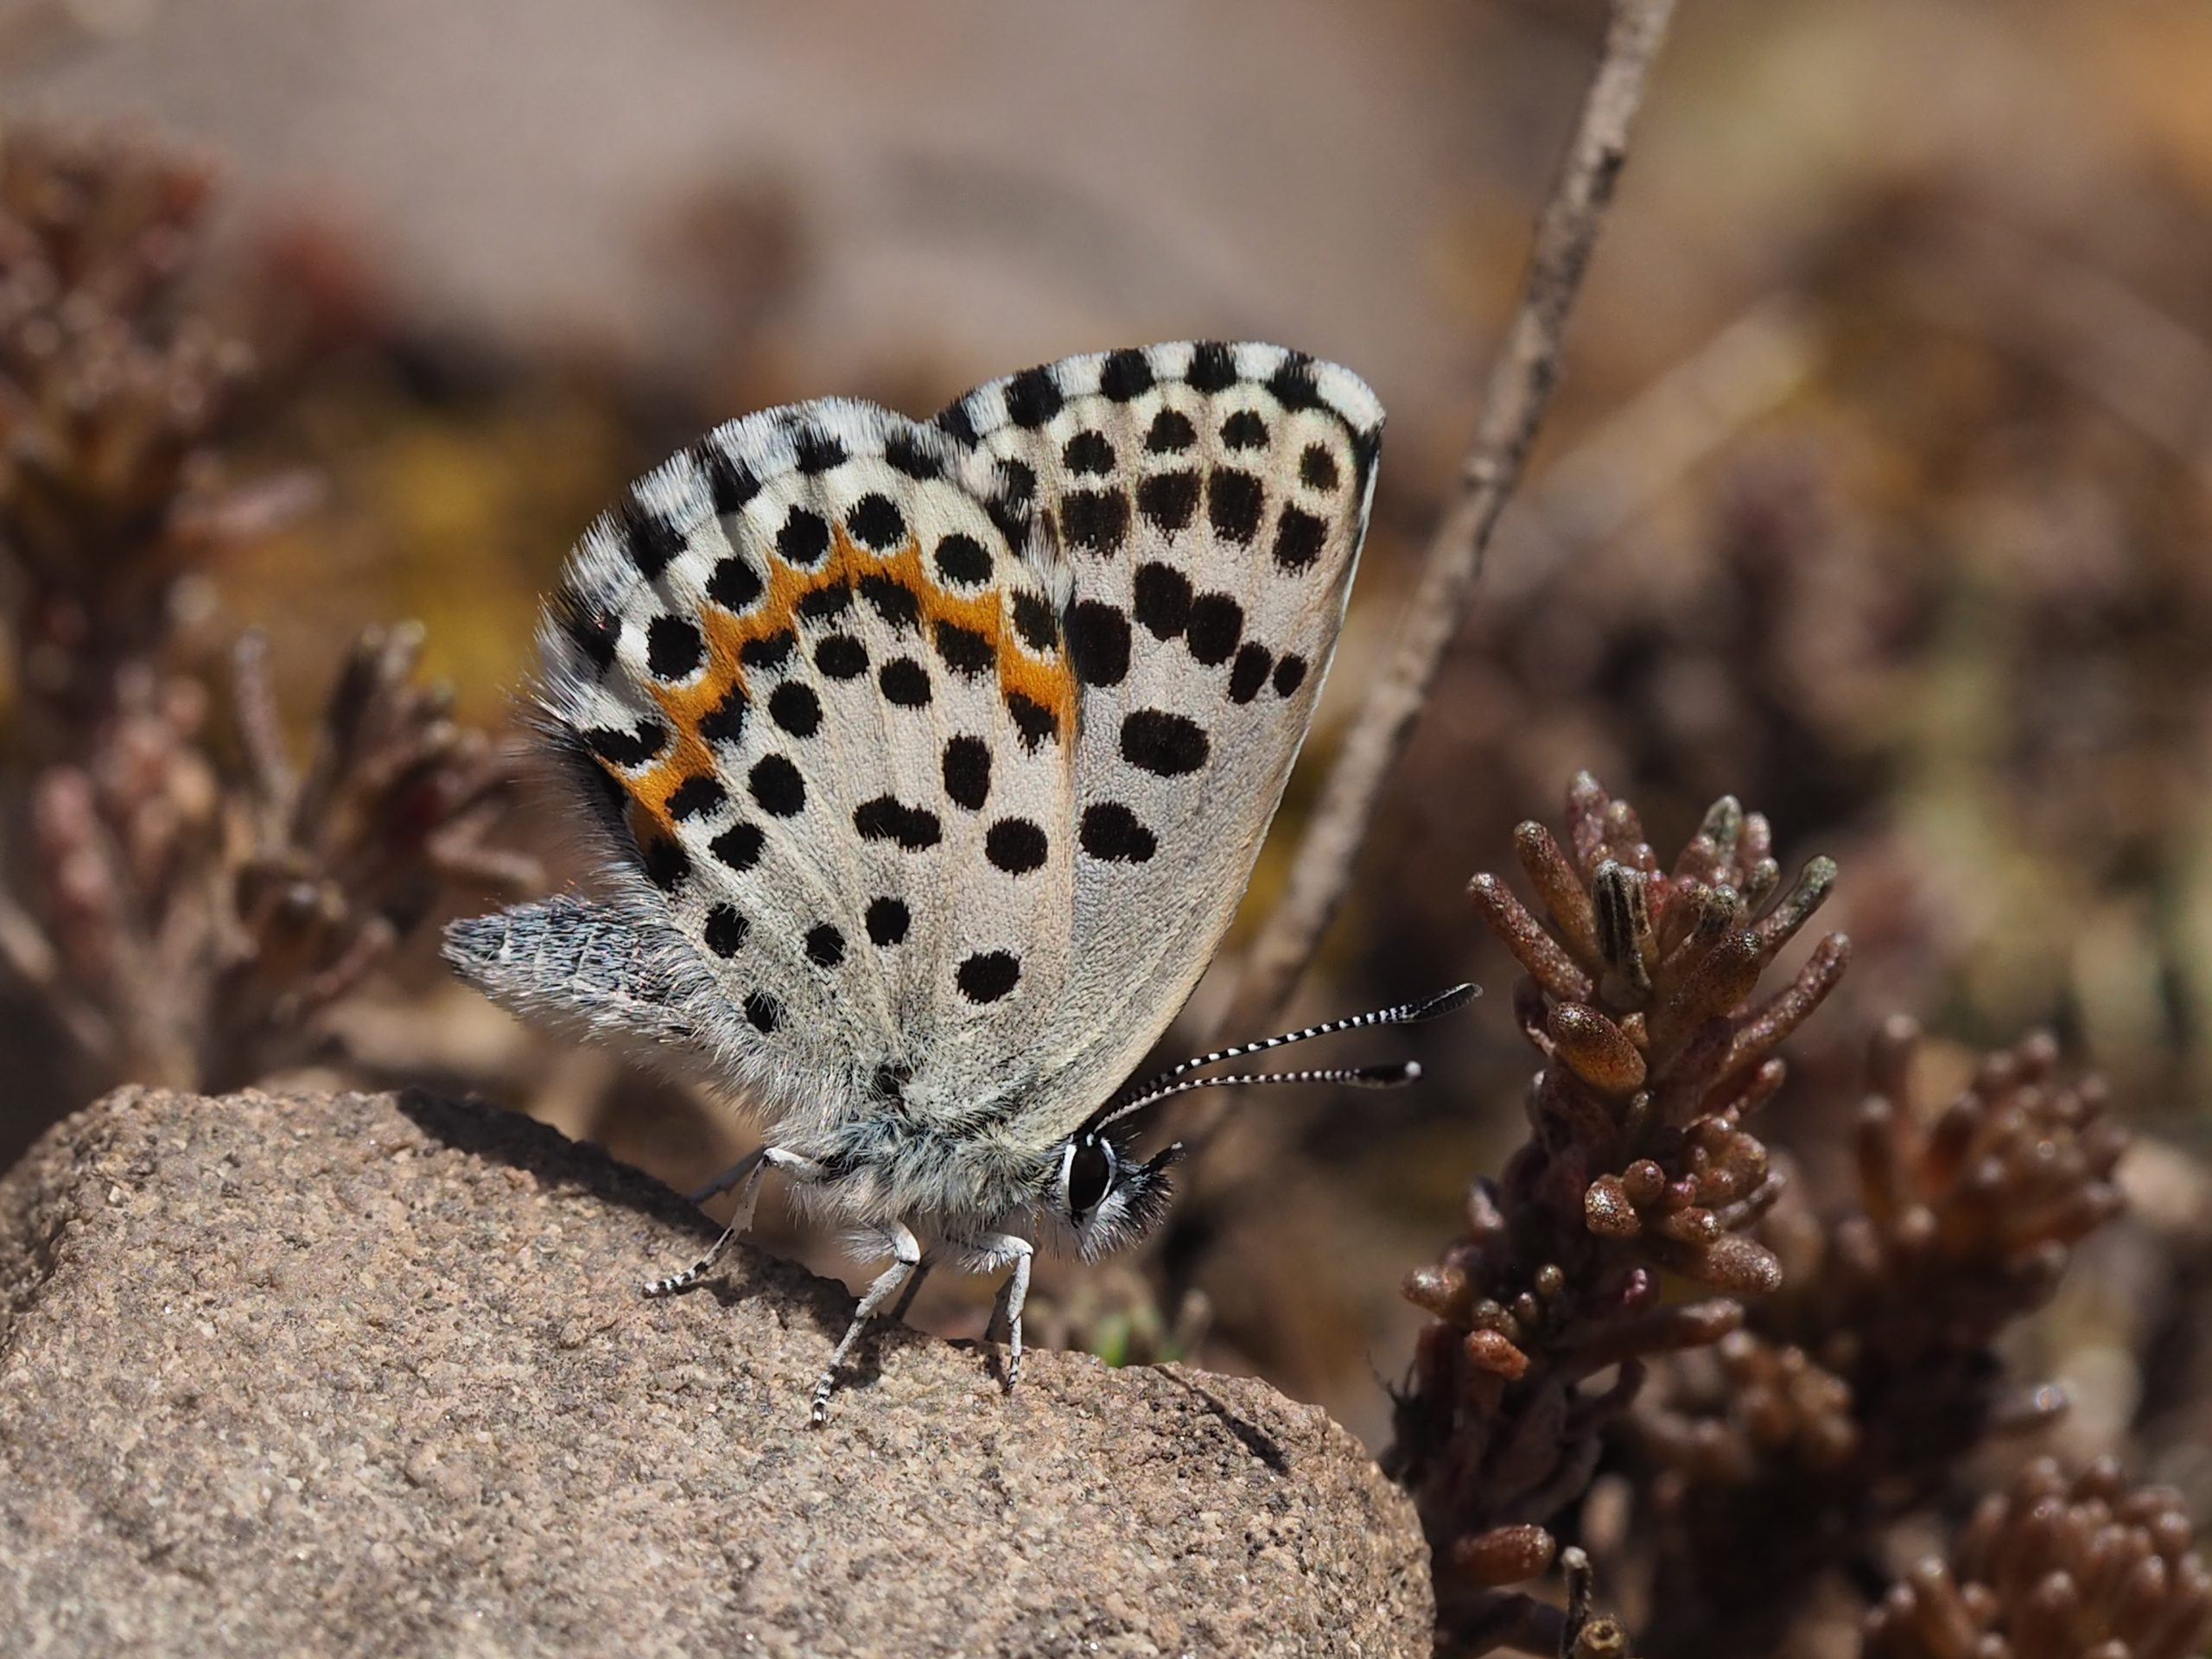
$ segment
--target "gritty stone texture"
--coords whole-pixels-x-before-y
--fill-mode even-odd
[[[750,1251],[699,1291],[661,1303],[639,1299],[639,1279],[688,1257],[710,1232],[694,1210],[652,1182],[525,1120],[415,1096],[199,1098],[130,1090],[60,1125],[0,1185],[0,1623],[10,1653],[1426,1655],[1430,1612],[1421,1541],[1409,1508],[1342,1429],[1259,1383],[1174,1369],[1114,1371],[1083,1356],[1036,1354],[1010,1401],[977,1348],[887,1329],[820,1430],[806,1425],[808,1389],[851,1306],[842,1288]]]

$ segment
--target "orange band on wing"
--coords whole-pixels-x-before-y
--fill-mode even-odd
[[[1010,637],[1002,589],[995,587],[973,598],[956,594],[930,579],[914,541],[883,555],[857,544],[838,525],[830,555],[816,571],[802,572],[773,556],[767,557],[767,591],[743,617],[709,606],[699,619],[707,645],[707,662],[696,679],[678,688],[648,683],[645,687],[666,716],[675,739],[656,765],[636,776],[607,766],[632,799],[630,826],[641,842],[652,834],[674,834],[667,802],[685,780],[715,772],[712,747],[699,729],[701,721],[720,706],[734,684],[752,695],[740,657],[745,645],[789,630],[797,635],[798,603],[814,592],[872,575],[884,576],[912,594],[925,633],[944,622],[983,638],[992,649],[1000,694],[1050,715],[1052,735],[1065,741],[1072,729],[1076,696],[1074,681],[1063,653],[1041,661],[1026,655]]]

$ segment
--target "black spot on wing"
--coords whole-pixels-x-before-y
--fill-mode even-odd
[[[817,475],[843,464],[850,456],[843,443],[830,434],[810,427],[802,427],[795,435],[795,467],[801,474]]]
[[[1219,468],[1209,476],[1207,486],[1209,519],[1217,535],[1241,544],[1249,543],[1257,533],[1263,509],[1264,492],[1261,479],[1254,474],[1233,468]]]
[[[803,777],[796,766],[785,756],[771,753],[755,762],[748,773],[748,790],[761,810],[773,817],[785,817],[794,816],[804,810],[806,796]]]
[[[1071,546],[1102,555],[1109,555],[1118,550],[1126,539],[1129,521],[1129,503],[1127,495],[1117,488],[1072,490],[1062,499],[1060,520],[1065,538]]]
[[[802,506],[792,506],[776,537],[778,553],[788,563],[801,569],[810,569],[820,563],[830,550],[831,539],[829,524],[821,515]]]
[[[1310,568],[1317,560],[1325,542],[1326,526],[1319,518],[1297,506],[1286,507],[1279,521],[1272,554],[1277,565],[1287,571],[1296,572]]]
[[[769,696],[767,706],[772,718],[785,732],[802,738],[812,737],[821,728],[823,715],[821,702],[812,688],[801,682],[789,679],[778,684]]]
[[[669,728],[659,721],[648,717],[640,719],[633,729],[595,728],[580,733],[582,741],[593,753],[609,765],[627,769],[640,766],[662,752],[670,739]]]
[[[938,620],[933,632],[938,652],[949,667],[964,677],[977,677],[993,664],[993,650],[986,635],[946,620]]]
[[[1154,637],[1164,641],[1181,634],[1189,620],[1193,602],[1192,584],[1179,570],[1159,562],[1147,562],[1139,566],[1135,577],[1135,615]]]
[[[1027,544],[1032,522],[1027,505],[1001,493],[993,493],[984,500],[985,513],[1008,545],[1019,549]]]
[[[1008,951],[998,950],[973,954],[963,960],[956,972],[956,982],[963,997],[981,1006],[1001,1000],[1015,989],[1020,973],[1019,959]]]
[[[907,533],[906,518],[890,499],[880,493],[872,492],[861,497],[846,513],[847,533],[857,543],[878,552],[888,552],[904,544]]]
[[[1033,753],[1049,739],[1058,737],[1058,722],[1051,710],[1019,691],[1009,690],[1005,694],[1005,702],[1010,718],[1014,721],[1025,747]]]
[[[1014,875],[1030,873],[1044,866],[1049,855],[1049,841],[1044,830],[1031,820],[1008,817],[992,823],[985,834],[985,851],[988,861],[998,869]]]
[[[1231,671],[1229,691],[1231,701],[1239,705],[1248,704],[1255,699],[1266,682],[1273,664],[1273,655],[1265,646],[1248,642],[1238,648]]]
[[[903,708],[916,709],[927,706],[931,702],[931,686],[926,669],[913,658],[902,656],[886,662],[878,671],[879,687],[887,702]]]
[[[893,435],[886,444],[885,459],[893,467],[906,476],[919,480],[935,480],[942,475],[943,468],[938,458],[928,451],[911,433],[900,432]]]
[[[747,669],[763,670],[781,668],[788,662],[796,646],[796,635],[793,630],[785,628],[766,635],[747,640],[739,648],[740,663]]]
[[[1065,398],[1048,370],[1041,367],[1030,369],[1013,377],[1005,386],[1004,399],[1008,419],[1016,426],[1031,431],[1048,423],[1064,406]]]
[[[1264,450],[1269,441],[1269,432],[1266,420],[1255,410],[1241,410],[1231,413],[1224,422],[1220,429],[1221,442],[1230,450]]]
[[[833,680],[844,681],[857,677],[868,671],[868,658],[865,647],[857,638],[842,632],[827,635],[817,644],[814,655],[816,665],[822,673]]]
[[[921,603],[916,594],[903,583],[889,576],[878,573],[861,577],[859,586],[860,593],[884,621],[900,632],[912,631],[918,626]]]
[[[718,703],[701,717],[698,725],[699,734],[711,743],[734,743],[741,738],[749,702],[741,685],[733,681]]]
[[[1193,658],[1211,667],[1228,660],[1236,651],[1240,641],[1244,618],[1242,606],[1227,594],[1210,593],[1198,595],[1190,604],[1185,631],[1186,645]]]
[[[1109,476],[1114,473],[1117,464],[1114,446],[1102,431],[1086,429],[1071,435],[1062,448],[1062,462],[1070,474],[1080,476]]]
[[[726,802],[728,796],[724,785],[712,776],[702,774],[688,778],[667,798],[666,809],[672,820],[682,821],[698,817],[710,816]]]
[[[796,610],[800,619],[806,621],[823,621],[840,615],[849,609],[853,602],[854,588],[849,581],[837,581],[810,591],[797,602]]]
[[[994,565],[990,553],[979,541],[963,533],[955,531],[941,539],[932,556],[941,575],[949,582],[960,587],[979,587],[989,580]]]
[[[1109,686],[1120,683],[1128,671],[1132,639],[1128,617],[1116,607],[1095,600],[1084,600],[1071,607],[1065,620],[1069,660],[1078,679],[1089,685]]]
[[[1150,364],[1142,351],[1126,348],[1110,353],[1102,365],[1099,383],[1101,394],[1115,403],[1127,403],[1151,389],[1156,381]]]
[[[866,927],[872,943],[881,949],[904,942],[911,925],[911,912],[906,903],[896,897],[882,896],[873,899],[868,906],[865,916]]]
[[[881,796],[861,804],[854,811],[855,830],[867,841],[891,841],[907,851],[921,851],[936,846],[942,838],[942,825],[936,814],[924,808],[906,804],[890,796]]]
[[[619,525],[625,550],[638,571],[648,581],[656,580],[685,545],[684,535],[669,518],[632,498],[626,499],[619,512]]]
[[[1173,533],[1186,528],[1194,515],[1199,496],[1199,479],[1197,472],[1185,470],[1154,474],[1140,480],[1136,494],[1137,509],[1147,520],[1164,532]]]
[[[1050,604],[1038,594],[1017,590],[1011,597],[1011,612],[1015,630],[1032,650],[1042,653],[1056,650],[1059,642],[1059,623]]]
[[[728,904],[721,903],[710,907],[704,919],[703,938],[709,949],[723,958],[734,957],[749,938],[750,925],[747,918]]]
[[[1026,506],[1034,500],[1037,489],[1037,476],[1033,468],[1027,462],[1018,458],[1004,457],[998,461],[998,469],[1005,493],[1010,501]]]
[[[978,441],[979,434],[967,400],[963,399],[949,406],[936,416],[932,423],[963,444],[973,447]]]
[[[693,460],[708,479],[716,516],[727,517],[737,512],[758,493],[761,485],[753,471],[711,440],[703,440],[692,448]]]
[[[1236,384],[1238,377],[1231,353],[1225,344],[1210,341],[1195,344],[1192,361],[1185,380],[1194,390],[1207,393],[1218,393]]]
[[[741,821],[725,830],[709,843],[709,850],[719,861],[735,873],[744,874],[757,865],[765,849],[766,836],[760,826]]]
[[[641,849],[641,859],[644,873],[655,886],[666,892],[673,892],[691,872],[690,860],[681,844],[670,836],[656,835]]]
[[[1163,778],[1186,775],[1203,768],[1210,755],[1210,741],[1205,729],[1184,715],[1154,709],[1135,710],[1124,717],[1120,735],[1121,753],[1129,764]]]
[[[808,958],[818,966],[834,969],[842,962],[846,949],[843,935],[833,924],[825,921],[810,929],[804,937],[804,947]]]
[[[1185,415],[1173,409],[1162,409],[1154,417],[1148,429],[1145,442],[1147,451],[1154,454],[1179,454],[1195,446],[1198,437],[1196,428]]]
[[[970,810],[980,810],[988,798],[993,760],[989,747],[982,739],[969,734],[949,739],[943,752],[941,768],[942,778],[947,795],[956,804]]]
[[[716,604],[735,614],[752,607],[765,590],[762,578],[747,560],[733,554],[718,561],[709,576],[707,591],[709,598]]]
[[[557,593],[552,602],[553,612],[563,631],[603,677],[614,664],[622,626],[620,618],[604,604],[588,601],[572,589],[565,588]]]
[[[1101,802],[1084,809],[1080,823],[1079,842],[1084,854],[1101,861],[1141,862],[1148,861],[1157,850],[1157,841],[1152,831],[1143,825],[1129,808],[1118,803]]]
[[[1287,410],[1306,410],[1322,407],[1324,401],[1313,373],[1311,359],[1302,354],[1294,353],[1269,377],[1266,387]]]

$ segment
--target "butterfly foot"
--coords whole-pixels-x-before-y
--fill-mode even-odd
[[[721,1255],[731,1235],[726,1234],[715,1248],[696,1262],[681,1271],[645,1281],[641,1287],[641,1294],[649,1299],[663,1298],[686,1289],[697,1283],[711,1268]]]
[[[651,1300],[664,1297],[684,1289],[697,1282],[718,1261],[739,1230],[734,1224],[723,1232],[709,1251],[687,1268],[673,1274],[645,1281],[641,1289],[644,1295]]]

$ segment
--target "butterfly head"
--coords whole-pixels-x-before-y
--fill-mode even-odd
[[[1087,1127],[1055,1150],[1051,1185],[1042,1207],[1048,1219],[1082,1257],[1091,1260],[1125,1246],[1147,1233],[1164,1212],[1171,1190],[1166,1171],[1183,1155],[1181,1143],[1172,1144],[1148,1160],[1141,1160],[1102,1130]]]

